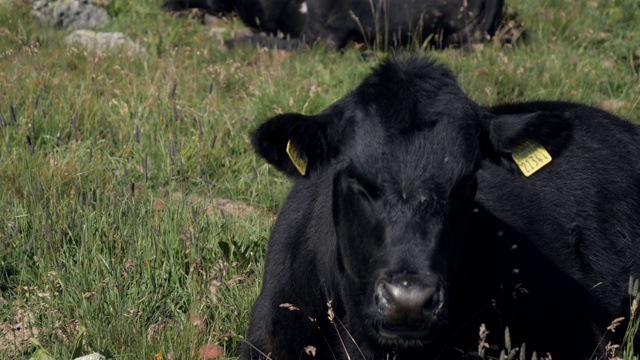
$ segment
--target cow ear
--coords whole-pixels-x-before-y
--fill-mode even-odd
[[[492,114],[486,115],[482,123],[481,145],[483,153],[490,159],[500,163],[514,165],[511,156],[515,149],[527,141],[532,141],[542,146],[550,153],[553,158],[558,157],[568,145],[573,137],[571,118],[571,114],[567,112],[557,112],[539,111],[530,113]]]
[[[337,155],[338,150],[338,129],[333,123],[331,115],[325,114],[309,116],[292,113],[275,116],[259,126],[252,136],[252,144],[255,151],[267,161],[286,174],[293,177],[305,176],[319,166]]]

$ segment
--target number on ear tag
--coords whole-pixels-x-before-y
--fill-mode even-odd
[[[525,176],[528,177],[552,161],[552,157],[544,147],[540,144],[531,140],[527,140],[517,147],[512,154],[512,157],[517,165]]]
[[[291,140],[289,140],[286,147],[286,151],[289,157],[296,168],[301,174],[303,177],[306,173],[307,165],[308,164],[308,160],[307,156],[299,151],[292,145]]]

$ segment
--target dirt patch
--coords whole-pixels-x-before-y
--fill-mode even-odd
[[[189,194],[185,196],[182,192],[175,192],[170,195],[170,200],[174,202],[186,201],[199,210],[211,216],[212,215],[222,213],[222,214],[242,217],[251,216],[259,216],[271,220],[275,219],[275,215],[272,213],[266,210],[254,207],[243,201],[221,198],[210,198],[197,194]]]
[[[603,109],[613,112],[616,112],[624,108],[628,107],[628,105],[625,101],[616,99],[611,99],[603,101],[600,105]]]
[[[0,322],[0,354],[8,355],[9,358],[17,356],[25,351],[31,344],[29,340],[31,338],[37,338],[40,332],[38,328],[34,326],[34,318],[33,314],[23,309],[18,309],[15,314],[12,320],[7,322]]]
[[[214,199],[213,202],[214,206],[222,212],[222,213],[235,215],[244,216],[259,212],[258,210],[245,203],[228,199]]]

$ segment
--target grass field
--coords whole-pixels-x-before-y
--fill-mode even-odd
[[[52,29],[32,19],[25,0],[0,7],[0,359],[50,355],[59,360],[96,351],[114,358],[145,359],[198,358],[200,349],[207,344],[219,345],[224,357],[233,358],[247,327],[249,309],[259,289],[262,265],[270,226],[289,186],[289,181],[254,155],[249,146],[250,131],[267,118],[281,112],[317,113],[357,84],[384,54],[352,47],[340,53],[320,46],[295,53],[245,47],[223,52],[219,39],[208,35],[209,28],[192,19],[162,12],[159,0],[112,0],[108,9],[113,18],[104,31],[122,31],[147,49],[148,56],[94,53],[64,46],[62,39],[69,31]],[[640,122],[640,3],[636,0],[507,0],[508,12],[526,27],[527,36],[508,46],[490,42],[470,49],[455,49],[433,52],[433,56],[453,69],[466,92],[480,104],[537,99],[578,101],[604,108],[635,122]],[[227,25],[231,29],[241,25],[233,21]],[[629,350],[624,359],[634,358]]]

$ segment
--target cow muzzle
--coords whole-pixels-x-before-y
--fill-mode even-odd
[[[437,276],[431,275],[418,276],[405,275],[386,279],[382,279],[376,284],[375,299],[381,319],[378,331],[381,336],[390,340],[397,340],[422,337],[426,335],[429,329],[429,325],[435,318],[442,308],[444,300],[444,293]]]

